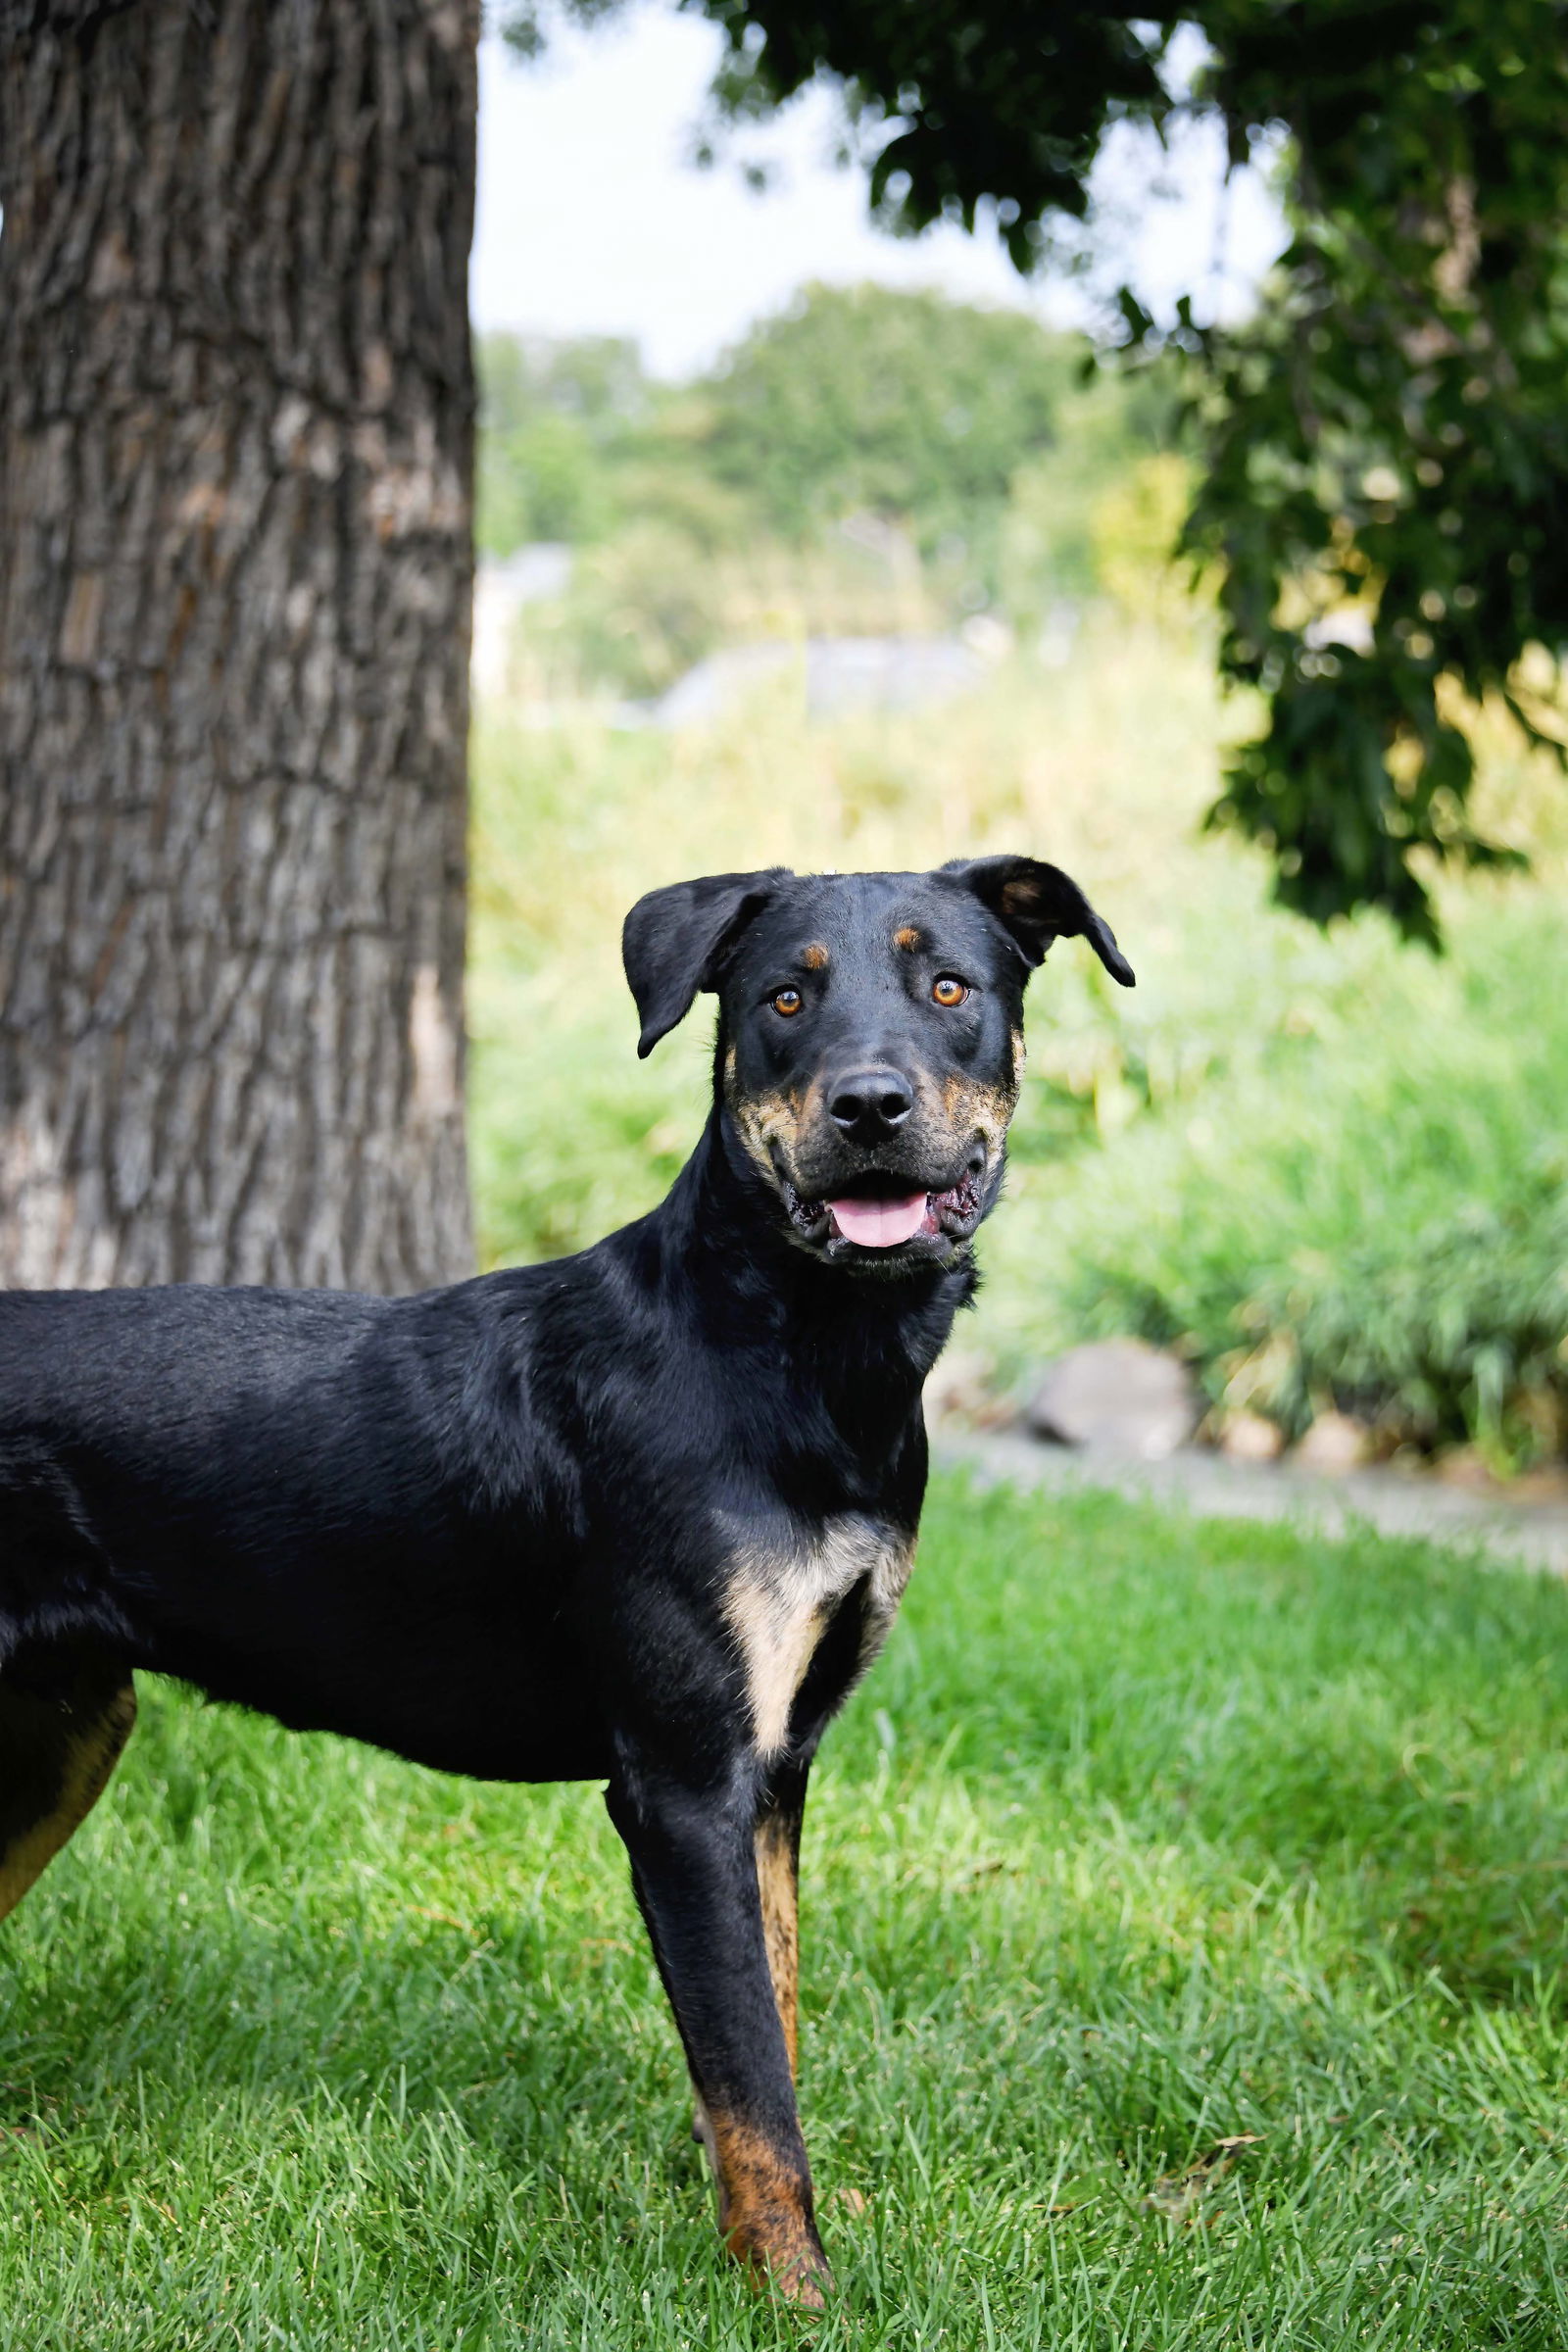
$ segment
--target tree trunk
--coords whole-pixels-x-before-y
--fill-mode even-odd
[[[466,777],[473,394],[466,301],[475,156],[477,0],[0,0],[0,1278],[3,1285],[91,1285],[189,1279],[416,1288],[466,1272],[470,1247],[462,1121]]]

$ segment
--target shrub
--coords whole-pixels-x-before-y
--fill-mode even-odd
[[[1131,1331],[1186,1353],[1214,1403],[1270,1414],[1294,1437],[1326,1405],[1358,1412],[1398,1443],[1477,1442],[1499,1466],[1524,1463],[1561,1446],[1568,1405],[1568,1001],[1540,987],[1561,935],[1558,906],[1517,893],[1510,902],[1455,909],[1452,959],[1349,950],[1341,984],[1221,1072],[1211,1066],[1193,1093],[1147,1111],[1098,1151],[1052,1162],[1023,1130],[1022,1215],[998,1231],[1000,1319],[1014,1356],[1074,1338]]]

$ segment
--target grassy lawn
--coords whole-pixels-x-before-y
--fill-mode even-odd
[[[842,2305],[809,2326],[756,2299],[716,2255],[676,2049],[597,1791],[486,1789],[145,1690],[142,1729],[100,1811],[0,1936],[0,2343],[41,2352],[244,2346],[408,2348],[838,2344],[906,2347],[1559,2345],[1568,2331],[1568,1990],[1560,1980],[1568,1876],[1568,1592],[1371,1537],[1331,1546],[1275,1529],[1193,1523],[1106,1497],[980,1496],[940,1484],[905,1624],[830,1744],[808,1835],[805,2103]]]

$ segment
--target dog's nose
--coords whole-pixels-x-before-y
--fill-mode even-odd
[[[853,1141],[871,1145],[893,1133],[907,1119],[913,1107],[913,1094],[907,1081],[896,1069],[881,1067],[847,1074],[833,1083],[828,1095],[828,1115]]]

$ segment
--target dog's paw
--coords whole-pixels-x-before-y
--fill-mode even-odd
[[[725,2233],[730,2252],[745,2266],[754,2284],[803,2309],[822,2310],[835,2287],[831,2269],[814,2228],[796,2215],[772,2229],[733,2227]]]

